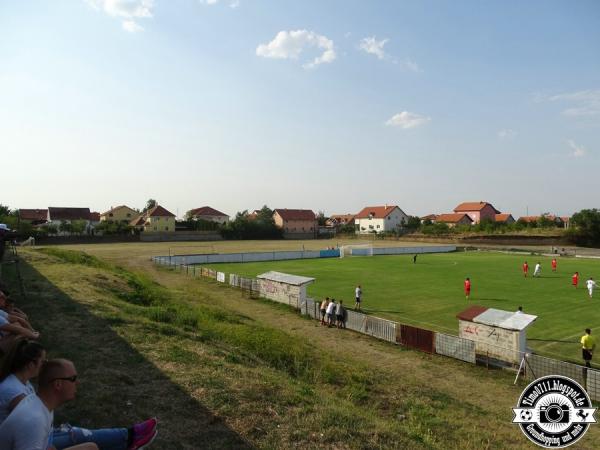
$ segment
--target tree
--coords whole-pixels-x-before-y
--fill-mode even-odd
[[[12,213],[11,212],[10,208],[6,205],[0,204],[0,217],[4,216],[8,216]]]
[[[154,199],[149,199],[148,201],[147,199],[146,205],[142,211],[142,213],[144,213],[149,210],[153,208],[157,205],[157,201]]]
[[[81,235],[86,229],[88,223],[84,220],[75,220],[71,222],[71,231],[75,234]]]
[[[419,229],[421,225],[421,221],[419,217],[415,216],[409,216],[407,221],[404,227],[409,230],[413,231]]]
[[[538,226],[541,228],[552,228],[557,226],[556,221],[552,218],[551,218],[549,213],[546,212],[541,215],[538,220]]]
[[[319,226],[325,226],[326,224],[327,218],[324,213],[323,211],[319,211],[316,218]]]
[[[71,233],[73,228],[72,227],[71,223],[67,221],[61,221],[60,226],[59,224],[58,230],[64,233]]]
[[[579,245],[590,246],[596,247],[600,245],[600,209],[584,209],[574,214],[571,219],[571,228],[567,231],[567,235],[571,241]]]

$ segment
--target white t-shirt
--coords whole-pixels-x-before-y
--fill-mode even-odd
[[[540,272],[541,270],[541,266],[540,264],[536,264],[534,271],[535,272]]]
[[[52,430],[53,416],[53,412],[49,411],[37,395],[30,395],[23,399],[0,426],[0,441],[2,444],[2,450],[46,450],[50,444],[49,440]]]
[[[360,298],[362,294],[362,293],[361,289],[357,287],[355,290],[355,296],[356,298]]]
[[[336,304],[332,302],[330,302],[327,307],[326,313],[329,314],[333,314]]]
[[[586,282],[588,290],[593,290],[593,288],[597,286],[595,281],[593,280],[587,280]]]
[[[33,387],[29,381],[24,385],[13,373],[0,382],[0,423],[2,423],[10,413],[9,406],[13,399],[21,395],[26,395],[34,394],[35,392]]]

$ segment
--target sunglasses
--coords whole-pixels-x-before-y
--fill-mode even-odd
[[[52,381],[61,380],[69,381],[73,383],[74,383],[77,381],[78,375],[72,375],[74,376],[66,377],[59,377],[52,379]]]

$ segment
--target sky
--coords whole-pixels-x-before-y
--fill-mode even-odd
[[[449,212],[462,201],[486,201],[516,217],[547,212],[564,216],[585,208],[600,208],[600,1],[521,1],[207,0],[0,0],[0,153],[4,165],[0,177],[0,203],[14,208],[85,207],[101,212],[121,204],[141,209],[150,197],[181,218],[188,209],[209,205],[230,215],[268,205],[272,208],[305,208],[332,214],[356,213],[365,206],[395,204],[411,215]]]

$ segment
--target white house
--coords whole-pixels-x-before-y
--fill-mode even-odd
[[[360,234],[373,233],[381,233],[396,230],[401,226],[408,222],[408,216],[397,206],[384,205],[386,206],[369,206],[362,209],[355,217],[355,224],[356,232]]]

